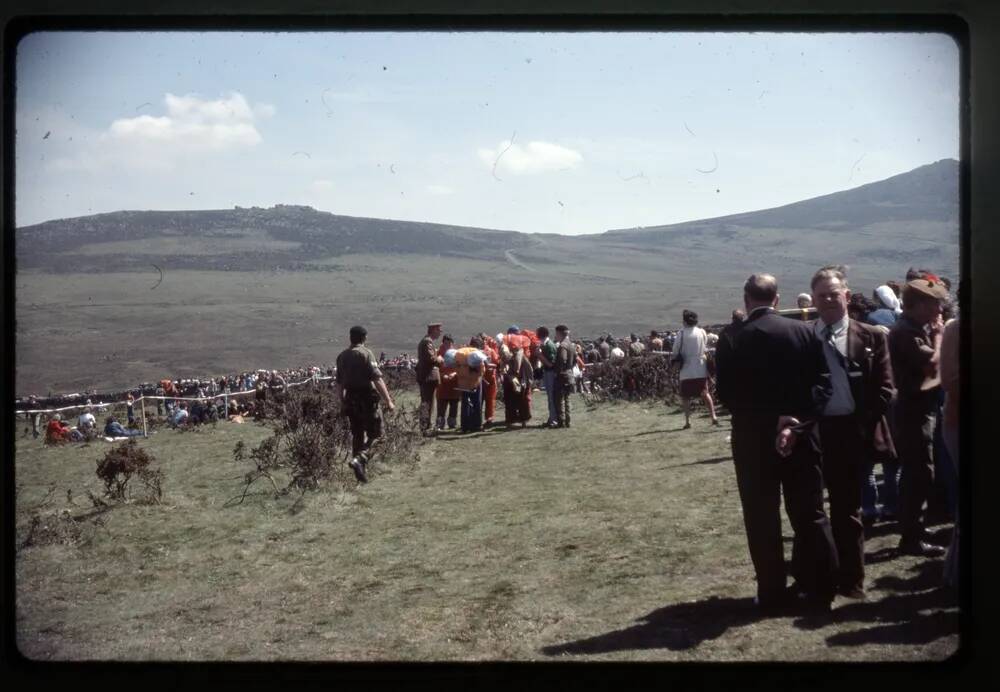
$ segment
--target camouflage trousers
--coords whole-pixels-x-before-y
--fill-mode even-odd
[[[554,379],[554,392],[555,406],[557,417],[555,422],[566,427],[570,427],[571,413],[571,409],[570,396],[574,389],[574,384],[566,382],[562,377],[557,375]]]

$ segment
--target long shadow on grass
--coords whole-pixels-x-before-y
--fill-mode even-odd
[[[696,647],[703,641],[719,637],[729,629],[748,625],[763,619],[750,598],[725,598],[711,597],[704,600],[669,606],[655,610],[643,617],[634,626],[574,641],[542,647],[541,652],[549,657],[567,654],[594,654],[629,650],[666,648],[672,650],[686,650]]]
[[[682,424],[680,427],[670,429],[652,430],[636,433],[631,436],[635,437],[656,434],[662,434],[667,433],[680,432],[685,430]]]
[[[879,600],[852,603],[835,609],[828,615],[804,617],[792,621],[797,628],[812,630],[832,626],[839,630],[825,639],[832,646],[854,646],[868,644],[927,644],[940,638],[957,633],[959,628],[956,593],[942,586],[942,560],[928,560],[910,568],[911,576],[886,575],[874,581],[875,590],[894,592]],[[875,626],[848,630],[850,623],[871,623]]]
[[[715,464],[733,460],[733,456],[720,456],[698,461],[690,462],[683,464],[677,465],[677,467],[681,467],[693,465]]]
[[[925,522],[925,526],[929,529],[934,529],[928,531],[927,542],[939,545],[947,545],[950,538],[953,524],[946,518],[933,518]],[[892,534],[898,534],[900,530],[899,523],[895,521],[885,521],[865,529],[865,538],[872,538],[886,536]]]
[[[465,433],[457,433],[439,434],[434,438],[438,441],[445,442],[451,442],[461,440],[492,436],[501,431],[495,427],[494,429]]]

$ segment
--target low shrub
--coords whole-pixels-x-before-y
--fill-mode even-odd
[[[262,479],[268,480],[278,496],[295,488],[303,493],[330,482],[346,487],[354,486],[354,477],[347,464],[351,456],[352,446],[350,425],[335,390],[328,387],[313,388],[304,387],[286,392],[279,398],[269,398],[259,419],[272,428],[272,435],[251,449],[241,442],[234,447],[233,456],[236,461],[252,461],[256,467],[244,477],[245,488],[237,503],[242,502],[250,486]],[[384,414],[383,435],[370,450],[368,468],[370,474],[381,463],[415,463],[418,459],[421,439],[416,411],[397,410],[394,414]],[[283,489],[279,487],[275,474],[280,469],[288,472],[290,479]]]
[[[114,446],[97,463],[96,474],[105,484],[105,495],[115,501],[125,501],[130,495],[129,484],[133,477],[138,478],[146,493],[138,499],[158,504],[162,496],[163,472],[150,466],[154,459],[146,450],[138,445],[134,439],[129,440]]]

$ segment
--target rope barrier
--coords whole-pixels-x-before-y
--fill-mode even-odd
[[[203,397],[194,397],[158,395],[142,395],[137,398],[133,399],[133,404],[138,404],[147,399],[151,400],[190,401],[202,401],[209,399],[225,398],[231,396],[245,396],[257,394],[255,389],[232,392],[221,392],[214,394],[207,394]],[[103,410],[115,406],[128,406],[128,399],[120,401],[110,402],[86,403],[57,408],[43,409],[33,409],[16,411],[17,414],[55,413],[70,410],[92,408]],[[310,377],[299,382],[287,383],[286,388],[302,386],[317,381],[328,381],[335,378],[327,376],[314,378]]]

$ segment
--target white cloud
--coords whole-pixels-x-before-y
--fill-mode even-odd
[[[256,146],[262,139],[253,122],[258,116],[266,117],[274,112],[274,108],[266,103],[252,108],[242,95],[234,92],[223,98],[212,100],[204,100],[195,95],[176,96],[168,92],[164,98],[167,114],[163,116],[143,115],[115,120],[103,137],[111,142],[145,145],[177,147],[187,151],[213,151]]]
[[[427,186],[426,187],[427,192],[433,195],[450,195],[454,194],[455,190],[449,186],[432,184]]]
[[[269,104],[249,104],[242,94],[232,92],[211,101],[192,94],[182,96],[166,93],[163,100],[165,111],[163,115],[145,114],[114,120],[104,131],[92,132],[90,137],[77,137],[71,148],[67,146],[49,160],[48,167],[55,172],[85,172],[91,174],[113,169],[126,169],[159,172],[172,172],[184,161],[197,161],[200,167],[207,163],[206,155],[249,150],[263,141],[256,123],[275,114],[275,107]]]
[[[577,167],[583,162],[583,157],[578,151],[552,143],[541,141],[532,141],[523,146],[509,140],[497,145],[496,149],[479,149],[478,154],[480,159],[492,169],[496,164],[496,170],[516,174],[534,174]]]

